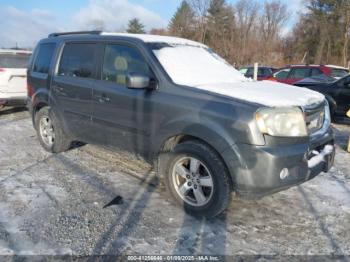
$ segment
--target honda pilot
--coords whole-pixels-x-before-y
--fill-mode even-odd
[[[309,180],[331,168],[334,160],[334,138],[330,125],[329,107],[323,95],[314,91],[270,81],[257,82],[245,77],[205,45],[185,39],[163,36],[92,32],[53,33],[38,43],[28,69],[28,106],[40,143],[45,150],[54,153],[67,151],[75,141],[106,146],[136,154],[152,164],[176,202],[187,212],[196,216],[212,217],[224,211],[230,202],[232,192],[241,197],[260,197],[289,188]]]

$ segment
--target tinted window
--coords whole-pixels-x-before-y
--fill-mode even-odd
[[[290,78],[304,78],[308,77],[310,73],[310,69],[306,68],[296,68],[292,70]]]
[[[64,48],[62,56],[60,62],[58,73],[58,75],[63,76],[77,77],[88,78],[94,78],[94,60],[96,48],[95,49],[96,45],[88,43],[86,44],[79,44],[73,43],[75,44],[66,44]]]
[[[114,82],[119,85],[126,85],[126,76],[131,73],[135,73],[144,75],[152,77],[151,71],[148,65],[140,53],[134,48],[128,46],[118,45],[106,45],[102,73],[102,80]]]
[[[249,68],[243,68],[239,70],[240,72],[241,73],[245,75],[247,73],[248,69]]]
[[[53,44],[41,44],[39,47],[38,53],[35,60],[34,64],[33,69],[34,72],[45,73],[47,74],[49,70],[52,58],[55,48],[55,44],[51,43]]]
[[[311,71],[311,76],[316,76],[324,74],[323,73],[320,69],[316,68],[313,68]]]
[[[30,56],[29,54],[0,54],[0,68],[25,68],[27,67]]]
[[[290,71],[290,69],[284,69],[286,70],[282,70],[276,73],[275,72],[275,77],[278,79],[282,79],[287,78]]]
[[[331,74],[332,77],[335,77],[340,78],[345,76],[349,74],[350,73],[346,70],[342,69],[334,69],[333,67]]]
[[[270,69],[266,68],[258,68],[258,77],[265,77],[272,76],[272,71]],[[254,68],[249,68],[246,73],[245,76],[249,77],[253,77],[254,73]]]

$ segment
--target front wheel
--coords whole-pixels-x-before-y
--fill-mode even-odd
[[[71,141],[65,133],[61,124],[49,107],[44,107],[38,111],[35,115],[35,126],[40,143],[43,148],[47,151],[53,153],[58,153],[63,152],[69,149],[71,145]]]
[[[219,214],[226,209],[230,201],[231,191],[231,186],[227,169],[223,162],[215,151],[203,143],[195,141],[189,141],[180,144],[175,147],[173,151],[169,153],[170,155],[168,163],[167,174],[165,178],[165,182],[168,190],[180,205],[183,206],[184,210],[192,215],[200,217],[213,217]]]

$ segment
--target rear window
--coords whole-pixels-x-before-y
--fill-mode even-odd
[[[29,54],[0,54],[0,68],[27,68],[28,63],[30,56]]]
[[[46,44],[41,44],[39,47],[38,53],[35,59],[33,69],[34,72],[43,73],[47,74],[49,71],[50,66],[53,55],[55,48],[55,44],[53,43],[48,43]]]
[[[72,43],[65,45],[64,49],[59,66],[58,75],[63,76],[77,77],[86,78],[94,78],[94,58],[95,54],[96,46],[97,45],[89,43],[83,44]]]
[[[348,71],[344,69],[337,69],[333,68],[331,74],[332,78],[333,77],[341,78],[349,74],[349,71]]]

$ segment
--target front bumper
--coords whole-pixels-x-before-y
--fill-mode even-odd
[[[225,159],[233,179],[236,193],[241,196],[251,198],[260,197],[280,191],[307,181],[313,178],[322,172],[328,172],[333,165],[335,153],[334,144],[334,135],[330,128],[327,132],[312,139],[304,139],[304,141],[286,142],[283,138],[276,142],[273,138],[269,138],[269,146],[256,146],[244,144],[234,146],[223,153],[223,158]]]

